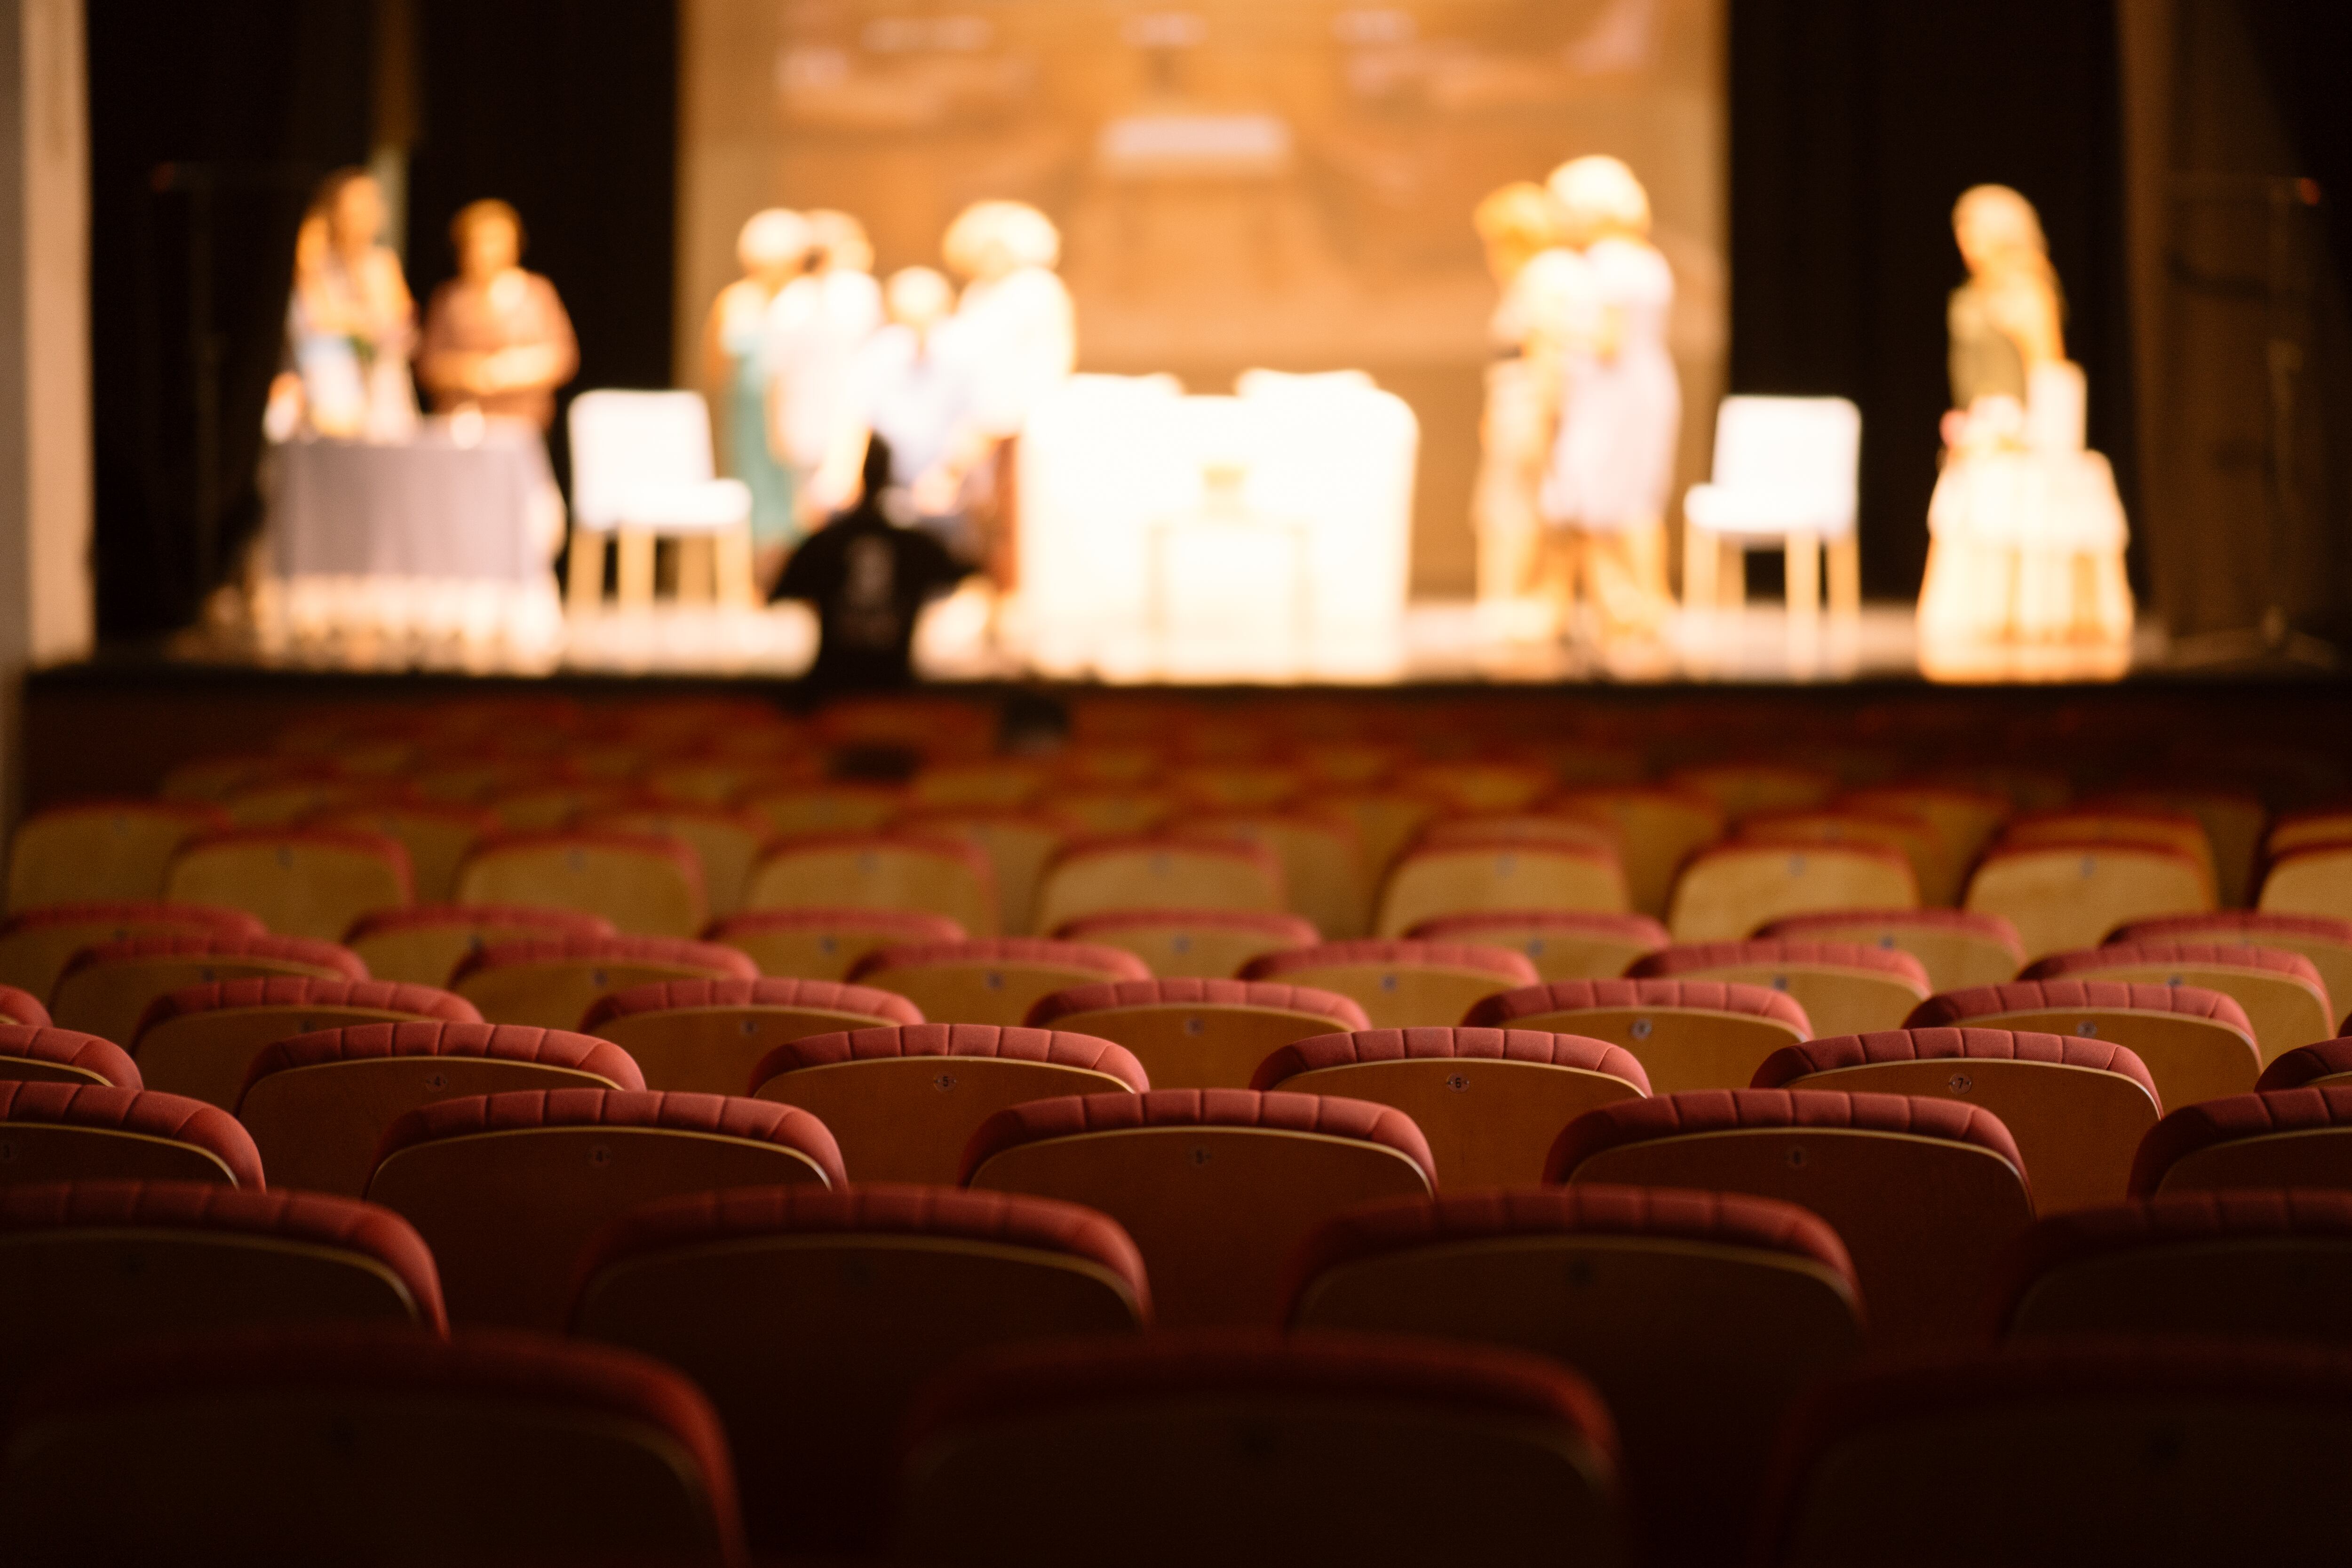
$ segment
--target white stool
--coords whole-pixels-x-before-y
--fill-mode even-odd
[[[1722,401],[1717,426],[1712,482],[1692,486],[1685,500],[1685,605],[1695,611],[1742,605],[1746,551],[1778,544],[1785,551],[1787,600],[1790,616],[1810,619],[1820,615],[1822,552],[1826,545],[1829,561],[1828,603],[1833,616],[1856,619],[1860,602],[1856,520],[1861,416],[1854,404],[1842,397],[1731,396]]]
[[[680,540],[678,583],[681,599],[713,597],[725,607],[753,607],[750,490],[740,480],[715,478],[709,413],[702,396],[690,391],[599,391],[582,394],[571,405],[568,422],[573,492],[568,603],[574,614],[593,608],[601,598],[605,536],[615,540],[618,603],[627,608],[650,605],[654,591],[654,543],[658,536]]]

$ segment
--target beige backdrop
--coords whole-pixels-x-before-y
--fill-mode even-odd
[[[869,0],[685,0],[675,363],[690,385],[709,300],[731,276],[735,231],[761,205],[836,206],[858,214],[876,236],[881,269],[937,259],[940,230],[966,201],[998,195],[1034,202],[1064,226],[1066,275],[1077,302],[1082,369],[1177,374],[1193,390],[1223,391],[1242,368],[1365,368],[1415,407],[1423,442],[1415,513],[1414,590],[1421,595],[1468,595],[1474,581],[1468,506],[1492,290],[1468,220],[1484,192],[1589,152],[1623,156],[1647,182],[1680,292],[1674,335],[1685,393],[1683,483],[1703,477],[1726,341],[1723,0],[1423,0],[1373,7],[1315,0],[1206,0],[1161,11],[1106,0],[969,0],[959,5]]]

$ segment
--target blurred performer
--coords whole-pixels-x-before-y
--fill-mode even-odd
[[[771,374],[766,346],[766,321],[772,301],[805,269],[814,243],[810,224],[797,213],[774,207],[755,214],[740,231],[736,253],[744,275],[719,291],[709,311],[704,335],[704,391],[712,406],[723,473],[745,482],[752,496],[751,527],[756,576],[762,585],[772,583],[787,551],[800,535],[793,474],[774,450],[768,433],[768,402]]]
[[[2063,300],[2035,209],[2013,189],[1982,184],[1964,193],[1953,213],[1954,232],[1970,278],[1950,296],[1948,316],[1952,408],[1942,420],[1946,457],[1929,511],[1930,550],[1919,605],[1920,636],[1939,641],[2126,642],[2134,607],[2124,571],[2125,518],[2107,461],[2084,447],[2085,384],[2082,369],[2063,357]]]
[[[1519,181],[1491,193],[1475,209],[1474,222],[1502,298],[1489,328],[1498,355],[1487,367],[1481,459],[1471,508],[1477,551],[1477,598],[1480,618],[1494,634],[1542,637],[1556,629],[1553,608],[1532,597],[1544,529],[1538,504],[1548,443],[1557,412],[1565,307],[1581,283],[1582,259],[1560,246],[1562,226],[1559,205],[1542,185]]]
[[[384,216],[381,192],[373,177],[356,168],[338,171],[324,181],[298,234],[295,283],[289,310],[288,333],[308,428],[324,436],[388,441],[405,439],[415,427],[416,406],[408,363],[415,342],[414,305],[398,257],[380,242]]]
[[[1581,577],[1599,615],[1604,643],[1624,636],[1651,637],[1660,631],[1671,603],[1666,575],[1664,515],[1672,483],[1681,414],[1679,382],[1666,341],[1675,282],[1664,256],[1647,240],[1652,218],[1646,193],[1627,166],[1612,157],[1589,156],[1561,165],[1547,182],[1562,209],[1565,239],[1584,258],[1584,295],[1570,314],[1562,362],[1559,422],[1540,495],[1541,510],[1557,530],[1555,576]]]
[[[882,292],[871,274],[873,252],[861,224],[845,213],[819,210],[808,214],[812,269],[785,285],[768,310],[764,329],[771,447],[795,478],[797,511],[803,521],[820,519],[846,501],[846,494],[815,495],[805,488],[856,417],[852,384],[853,366],[861,347],[883,323]]]
[[[978,506],[982,521],[989,574],[1002,590],[1015,585],[1019,502],[1015,483],[1019,436],[1034,406],[1071,375],[1076,358],[1075,309],[1068,290],[1054,270],[1059,259],[1060,236],[1054,224],[1034,207],[1009,201],[983,201],[968,207],[951,223],[942,240],[948,268],[967,279],[956,314],[957,352],[972,366],[979,426],[994,445]]]
[[[931,268],[917,267],[893,273],[885,293],[889,322],[860,350],[852,378],[856,417],[838,442],[815,492],[845,497],[855,493],[861,474],[874,479],[865,458],[872,440],[885,443],[893,458],[880,477],[887,492],[873,502],[900,523],[920,527],[964,560],[976,560],[980,546],[970,527],[970,479],[992,448],[977,398],[977,381],[950,318],[955,296],[948,279]]]
[[[572,324],[551,281],[520,267],[524,237],[520,217],[506,202],[487,198],[460,208],[449,229],[458,261],[458,275],[436,288],[428,305],[417,370],[439,413],[471,406],[488,416],[529,420],[543,432],[553,424],[556,391],[578,372],[578,352]]]

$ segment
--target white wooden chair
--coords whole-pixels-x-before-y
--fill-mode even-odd
[[[604,539],[614,537],[617,552],[617,598],[622,606],[643,606],[653,599],[655,540],[667,535],[681,541],[678,582],[681,597],[714,596],[724,605],[748,608],[753,605],[750,490],[738,479],[715,478],[709,411],[702,396],[690,391],[598,391],[581,394],[571,405],[568,425],[572,480],[572,524],[567,600],[574,614],[593,609],[601,598]]]
[[[1830,610],[1838,616],[1858,617],[1860,595],[1856,519],[1861,416],[1855,404],[1839,397],[1731,396],[1722,401],[1717,426],[1712,482],[1692,486],[1685,500],[1685,605],[1695,611],[1738,606],[1743,601],[1745,552],[1778,543],[1785,552],[1787,603],[1791,616],[1809,618],[1819,615],[1822,551],[1828,547]]]

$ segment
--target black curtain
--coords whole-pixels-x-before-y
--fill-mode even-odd
[[[1860,521],[1865,590],[1887,597],[1916,595],[1927,550],[1926,511],[1936,474],[1938,419],[1947,405],[1945,297],[1965,276],[1948,227],[1951,205],[1968,185],[1990,182],[2015,186],[2038,206],[2069,304],[2068,350],[2089,375],[2089,443],[2112,459],[2130,509],[2135,471],[2117,52],[2111,0],[1972,0],[1967,5],[1886,5],[1884,0],[1730,0],[1731,387],[1736,392],[1848,395],[1861,406],[1864,422]]]

